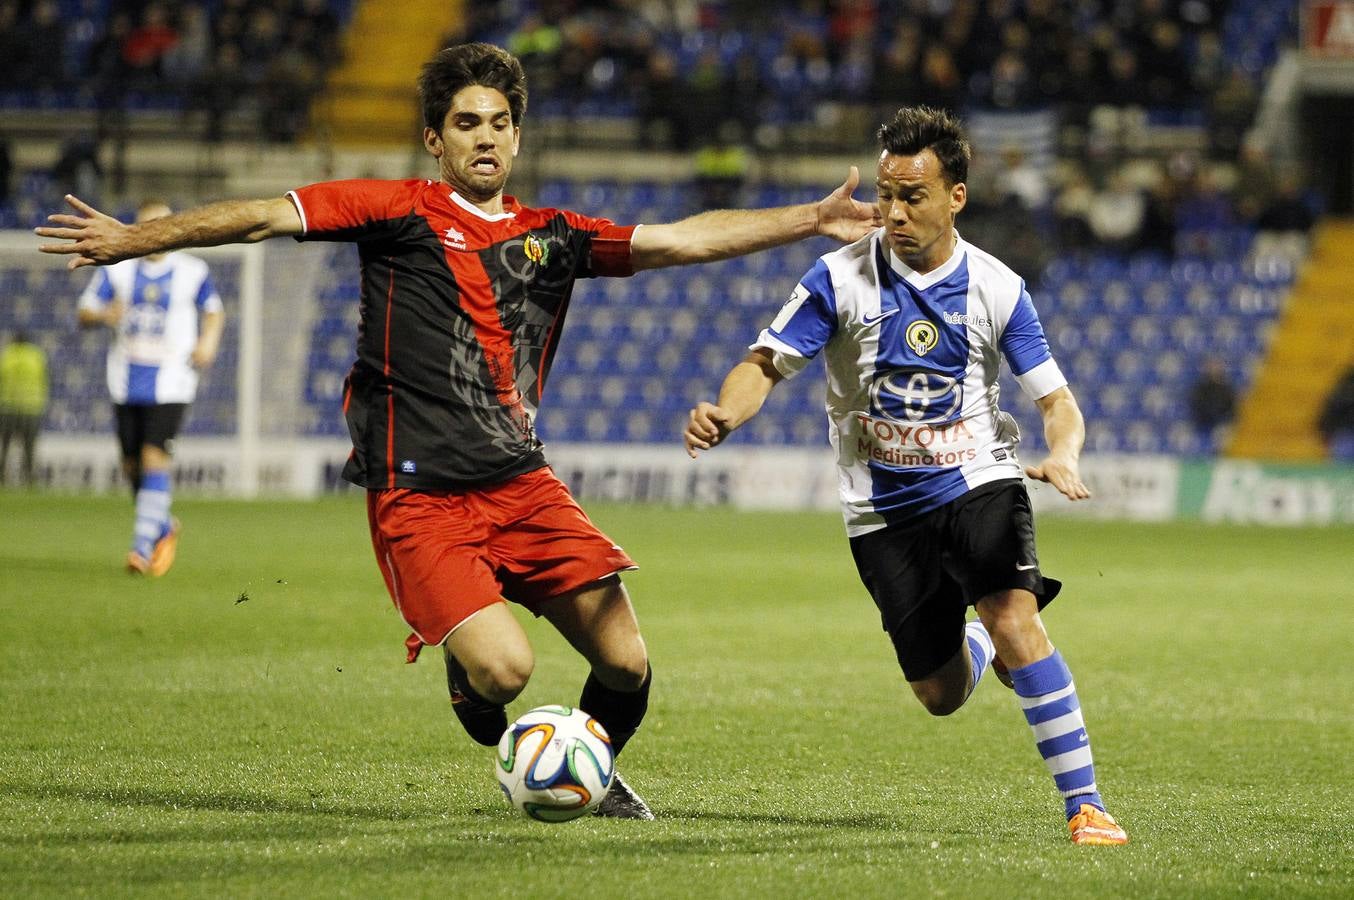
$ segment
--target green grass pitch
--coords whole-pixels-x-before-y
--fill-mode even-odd
[[[1350,669],[1354,531],[1040,522],[1041,561],[1068,586],[1044,618],[1077,677],[1105,797],[1133,838],[1126,848],[1071,847],[1058,800],[1010,694],[990,677],[956,716],[934,720],[911,698],[853,569],[837,517],[597,506],[592,514],[644,567],[627,578],[649,644],[656,677],[650,716],[620,766],[661,817],[653,823],[588,820],[553,826],[527,821],[504,803],[491,771],[492,751],[472,745],[451,721],[438,656],[404,665],[401,627],[374,566],[359,496],[308,503],[179,501],[186,529],[175,570],[159,581],[134,580],[119,569],[131,519],[127,499],[0,494],[0,896],[901,897],[1296,897],[1353,896],[1354,670]],[[528,621],[538,654],[535,677],[513,710],[576,699],[585,667],[545,625]]]

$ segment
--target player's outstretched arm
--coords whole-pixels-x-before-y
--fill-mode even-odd
[[[136,257],[183,248],[254,242],[277,236],[301,234],[303,230],[300,214],[287,198],[221,202],[137,224],[126,224],[97,210],[72,195],[66,195],[66,202],[75,210],[75,214],[53,214],[48,217],[49,226],[37,227],[34,232],[42,237],[59,239],[65,243],[43,244],[38,249],[45,253],[73,255],[67,268],[109,264]]]
[[[859,183],[859,171],[853,166],[843,184],[818,203],[757,210],[715,210],[699,214],[671,224],[647,225],[635,231],[631,246],[631,261],[636,270],[716,261],[755,252],[817,235],[829,236],[844,242],[854,241],[880,225],[876,207],[851,198]]]
[[[702,402],[691,410],[683,437],[687,453],[694,459],[700,450],[708,450],[722,442],[731,432],[757,414],[772,390],[783,378],[765,351],[754,350],[728,373],[722,385],[717,404]]]
[[[1037,403],[1043,420],[1045,437],[1050,450],[1046,458],[1037,465],[1024,467],[1025,474],[1030,478],[1051,484],[1072,501],[1088,499],[1091,494],[1079,475],[1079,457],[1085,438],[1084,420],[1072,392],[1065,385],[1039,399]]]

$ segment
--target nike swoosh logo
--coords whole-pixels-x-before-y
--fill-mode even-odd
[[[1018,571],[1024,571],[1033,570],[1037,568],[1037,564],[1023,565],[1017,564],[1015,568]]]
[[[867,328],[897,313],[901,310],[895,309],[883,312],[876,316],[872,316],[866,315],[862,317],[862,322]]]

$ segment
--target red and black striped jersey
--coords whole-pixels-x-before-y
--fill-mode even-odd
[[[543,447],[532,426],[576,278],[632,274],[630,243],[633,228],[563,210],[526,208],[505,195],[503,213],[492,215],[479,210],[444,183],[425,180],[350,180],[315,184],[289,193],[304,223],[301,240],[355,241],[362,265],[357,359],[345,383],[344,410],[354,447],[344,477],[364,487],[452,490],[498,483],[545,465]]]

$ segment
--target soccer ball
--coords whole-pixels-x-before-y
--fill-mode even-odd
[[[531,818],[548,822],[569,821],[593,811],[601,802],[610,787],[614,770],[612,744],[603,727],[584,711],[564,706],[544,706],[529,711],[512,723],[499,740],[495,769],[501,788],[511,804]]]

